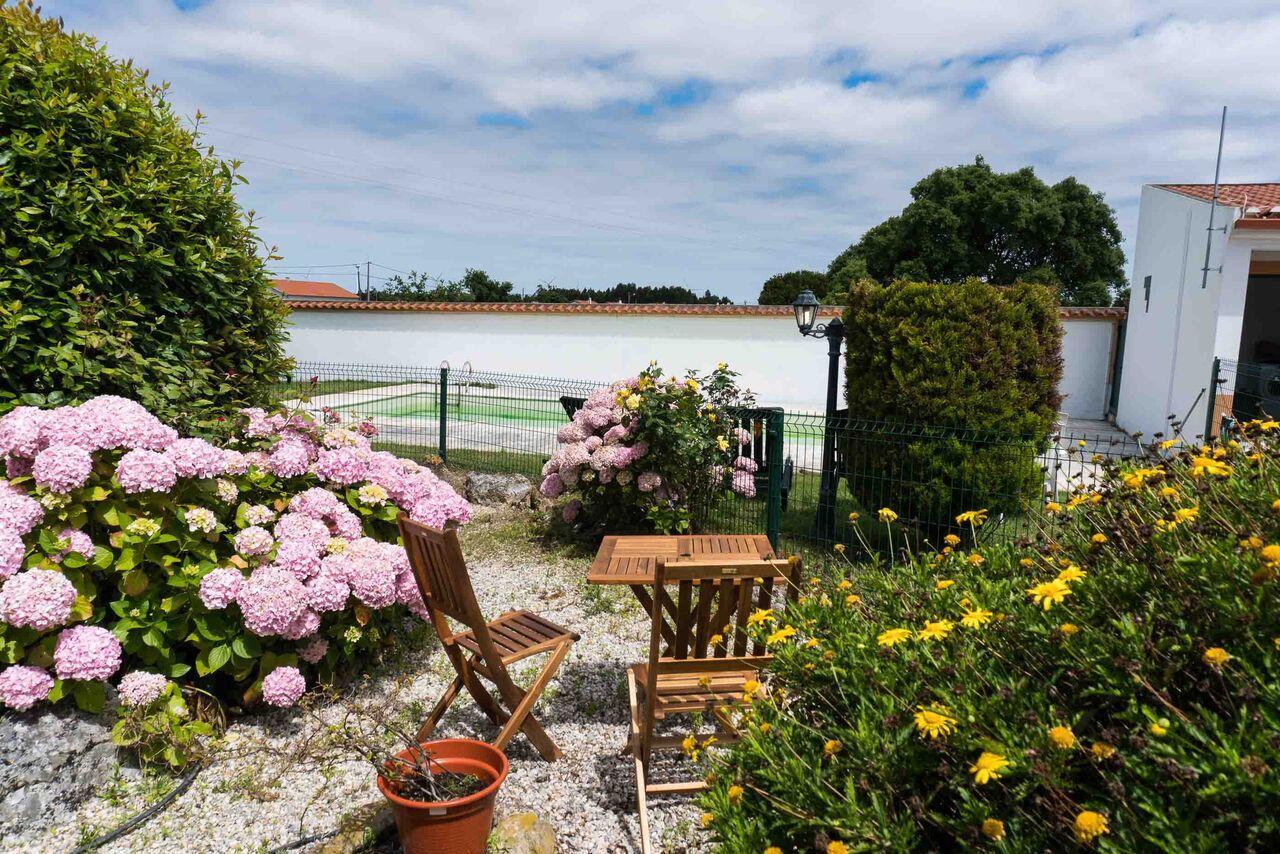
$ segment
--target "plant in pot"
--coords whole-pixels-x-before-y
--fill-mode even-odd
[[[492,827],[496,794],[508,774],[509,763],[502,751],[485,742],[463,738],[442,739],[418,743],[411,730],[401,726],[393,714],[370,714],[367,710],[349,709],[341,722],[328,727],[328,744],[355,754],[375,769],[378,789],[391,805],[400,839],[407,854],[483,854]]]

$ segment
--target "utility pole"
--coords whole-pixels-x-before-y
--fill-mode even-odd
[[[355,269],[355,274],[357,278],[357,297],[359,298],[362,292],[361,289],[361,281],[360,277],[361,275],[359,265],[355,263],[354,267]]]
[[[366,263],[366,274],[365,278],[366,282],[366,292],[365,301],[371,301],[371,295],[372,283],[370,267],[371,269],[371,261],[367,260]]]

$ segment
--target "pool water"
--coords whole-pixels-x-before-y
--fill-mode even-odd
[[[472,396],[450,393],[448,404],[448,417],[497,423],[515,423],[564,424],[569,420],[558,401],[486,395]],[[416,393],[337,407],[340,411],[361,417],[422,417],[439,418],[439,395],[430,393]]]

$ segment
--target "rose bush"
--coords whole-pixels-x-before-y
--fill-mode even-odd
[[[79,405],[47,410],[20,406],[0,419],[0,454],[7,476],[0,484],[0,703],[19,710],[70,695],[86,710],[102,707],[105,682],[133,669],[119,689],[126,702],[139,707],[162,679],[183,679],[226,699],[292,704],[308,681],[329,679],[340,664],[370,655],[387,642],[407,616],[426,613],[404,551],[397,543],[396,518],[400,512],[436,528],[468,520],[469,506],[452,488],[417,463],[371,449],[367,423],[356,430],[317,424],[305,414],[246,409],[224,447],[179,435],[134,401],[103,395]]]
[[[592,533],[617,532],[647,528],[666,533],[699,530],[717,499],[732,492],[748,497],[754,496],[756,463],[739,452],[752,439],[749,433],[734,424],[733,411],[753,404],[750,393],[738,390],[735,374],[722,363],[705,376],[690,371],[684,379],[664,378],[662,369],[654,363],[634,378],[616,382],[587,396],[584,405],[558,433],[559,447],[543,469],[540,493],[551,500],[567,496],[561,510],[565,522]]]
[[[943,549],[887,564],[873,561],[812,580],[784,611],[761,614],[759,630],[776,657],[761,685],[750,685],[751,706],[738,723],[743,739],[716,761],[704,819],[727,851],[761,851],[770,846],[799,851],[996,849],[1057,852],[1080,845],[1115,851],[1258,851],[1274,849],[1280,834],[1280,445],[1280,422],[1254,423],[1239,440],[1212,447],[1157,447],[1160,458],[1110,466],[1105,477],[1046,507],[1049,523],[1034,540],[966,551],[954,534]],[[980,526],[985,513],[961,513],[960,525]]]

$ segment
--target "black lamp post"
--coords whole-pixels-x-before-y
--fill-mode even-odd
[[[802,335],[827,339],[829,360],[823,450],[818,513],[816,519],[816,533],[821,539],[831,540],[835,539],[835,520],[837,485],[835,466],[835,437],[840,353],[845,331],[842,321],[837,317],[824,324],[815,324],[820,303],[810,290],[803,290],[792,303],[797,325]]]

